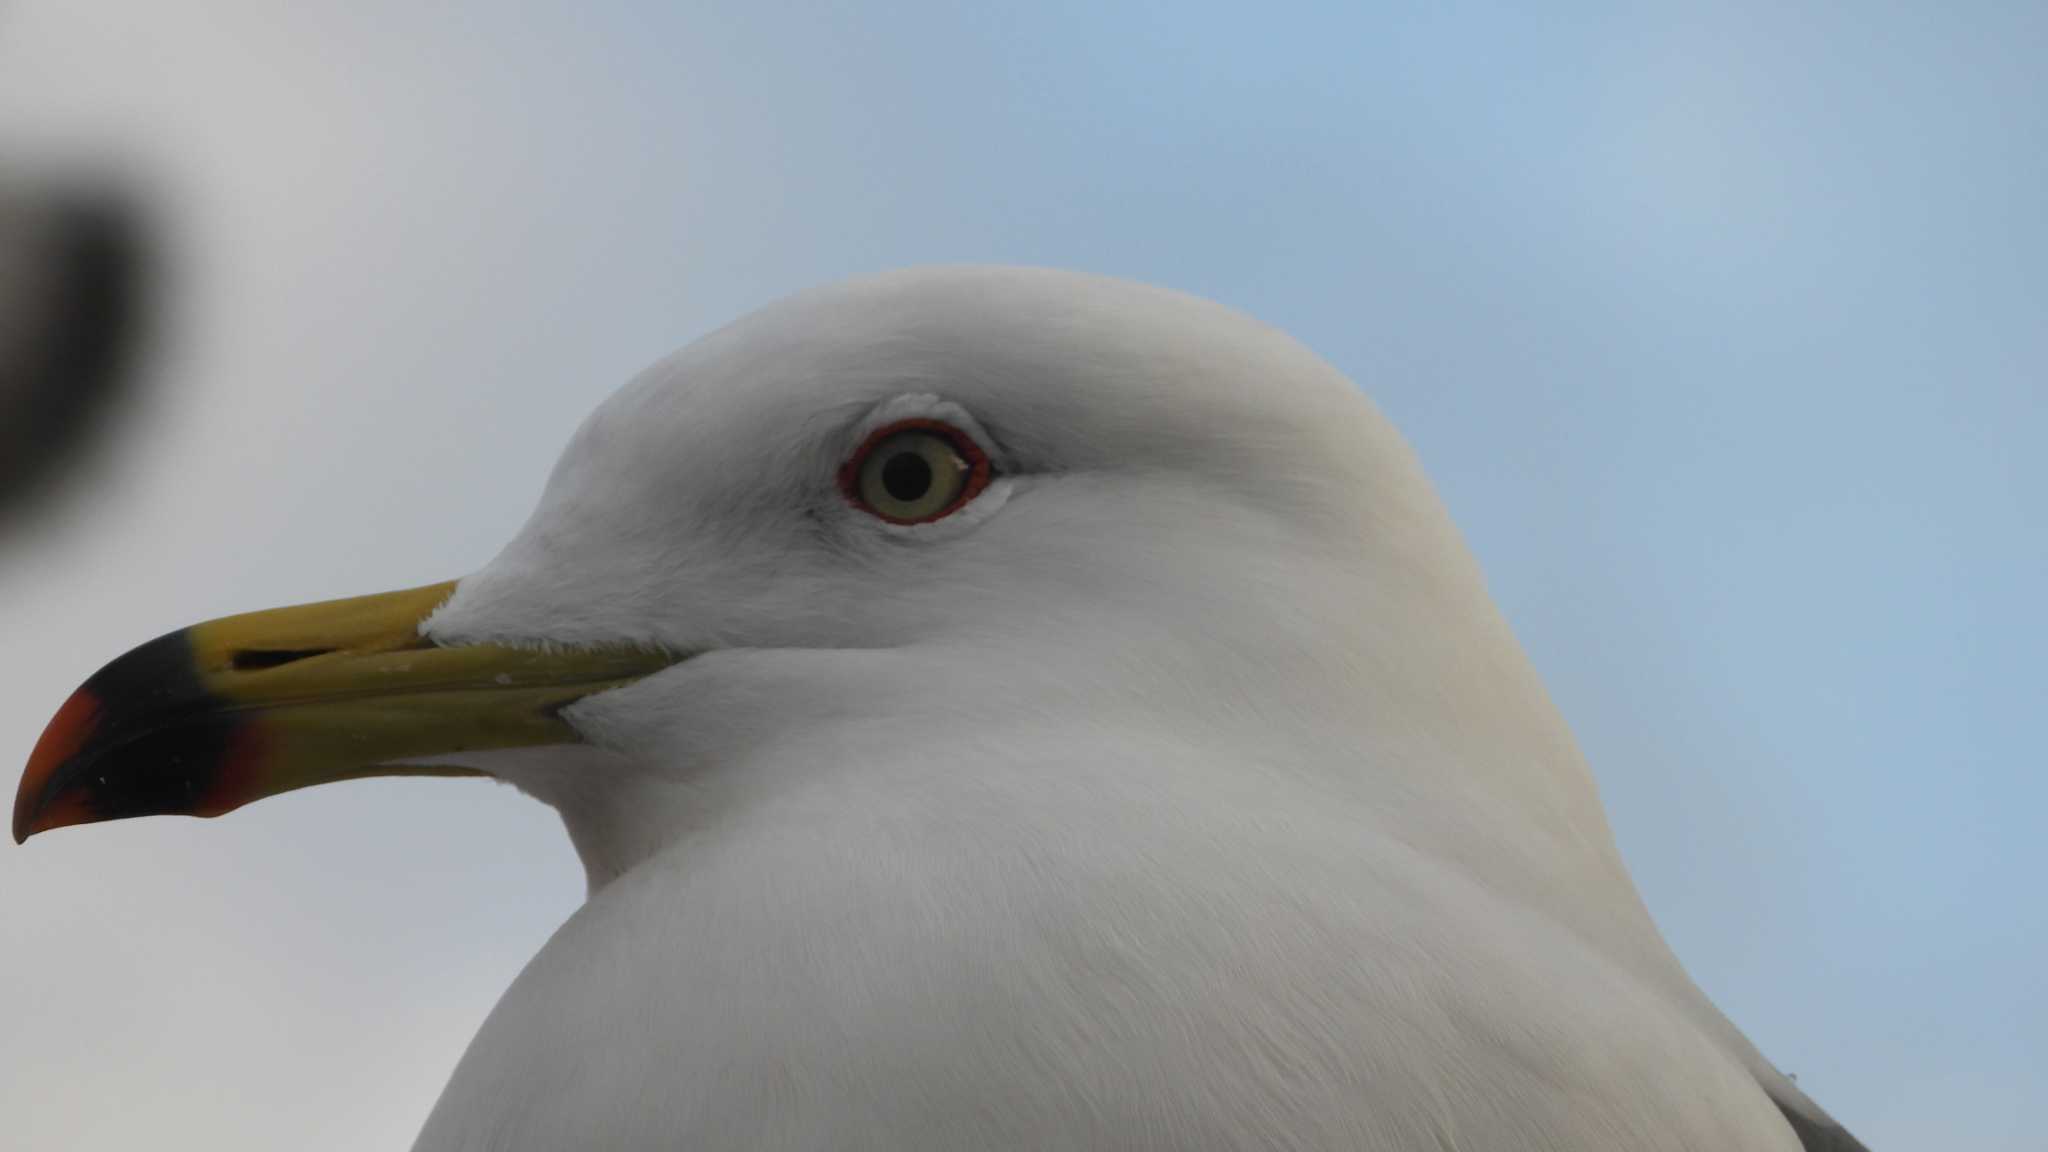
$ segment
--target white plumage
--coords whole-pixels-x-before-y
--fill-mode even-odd
[[[421,1150],[615,1148],[1736,1150],[1856,1147],[1706,1002],[1660,939],[1618,858],[1589,773],[1410,452],[1353,384],[1283,335],[1211,303],[1110,280],[1039,271],[951,268],[903,273],[798,296],[715,333],[647,371],[598,410],[573,440],[527,528],[424,627],[442,642],[659,644],[695,657],[567,713],[593,746],[464,756],[559,809],[589,871],[591,896],[508,991],[461,1063],[418,1143]],[[929,526],[891,526],[848,505],[833,477],[877,420],[931,411],[974,426],[1000,478],[963,511]]]

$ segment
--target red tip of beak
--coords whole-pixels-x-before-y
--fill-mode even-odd
[[[47,725],[30,756],[18,789],[13,813],[12,834],[18,844],[35,833],[88,820],[90,816],[79,803],[66,802],[49,806],[47,793],[58,768],[81,752],[96,725],[102,706],[91,692],[82,688],[70,696]]]

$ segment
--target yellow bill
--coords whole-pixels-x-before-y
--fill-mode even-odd
[[[625,647],[545,651],[487,645],[440,647],[421,637],[418,625],[453,593],[453,582],[416,589],[232,616],[173,632],[136,648],[100,669],[61,706],[32,753],[17,794],[12,823],[16,842],[55,827],[153,814],[218,815],[267,796],[315,784],[375,775],[468,775],[464,769],[406,764],[406,760],[469,751],[578,742],[579,737],[558,712],[580,698],[630,683],[675,662],[673,654]]]

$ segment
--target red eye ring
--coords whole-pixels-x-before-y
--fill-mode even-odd
[[[929,523],[953,514],[985,490],[993,478],[993,468],[987,454],[973,438],[945,421],[932,418],[909,418],[889,423],[870,432],[859,447],[840,467],[837,478],[842,495],[853,506],[888,523],[906,525]],[[940,508],[913,516],[896,515],[876,505],[863,494],[863,475],[871,457],[879,447],[908,433],[924,433],[945,442],[965,467],[958,489]]]

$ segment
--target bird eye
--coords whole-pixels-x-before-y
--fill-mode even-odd
[[[886,521],[899,524],[927,523],[952,514],[986,487],[992,475],[988,457],[970,437],[940,420],[919,419],[896,422],[875,431],[841,469],[840,486],[850,502]]]

